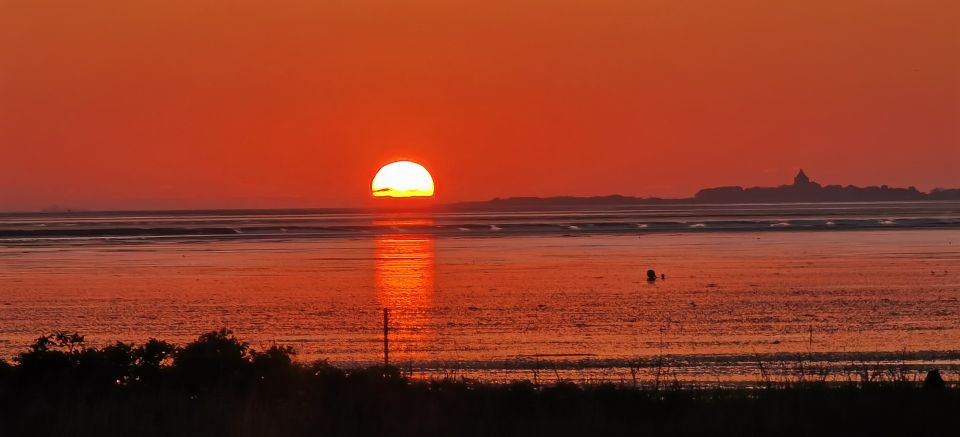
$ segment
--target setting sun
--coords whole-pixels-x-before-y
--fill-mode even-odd
[[[376,197],[429,197],[434,195],[434,182],[429,172],[420,164],[409,161],[398,161],[383,166],[377,173],[372,182],[372,195]]]

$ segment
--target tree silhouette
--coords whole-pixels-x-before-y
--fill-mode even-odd
[[[178,350],[174,356],[173,365],[183,382],[191,389],[205,389],[237,380],[248,363],[248,344],[237,339],[230,330],[223,328],[202,335],[195,341]]]

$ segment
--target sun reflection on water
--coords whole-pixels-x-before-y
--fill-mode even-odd
[[[390,310],[390,339],[391,359],[399,361],[424,359],[431,350],[435,334],[431,326],[431,312],[433,307],[434,283],[434,242],[432,237],[427,235],[400,235],[378,235],[374,241],[374,272],[377,300],[381,306]]]

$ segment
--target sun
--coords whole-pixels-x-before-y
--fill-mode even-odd
[[[377,173],[372,182],[372,196],[377,197],[430,197],[434,195],[434,182],[429,172],[420,164],[410,161],[397,161],[383,166]]]

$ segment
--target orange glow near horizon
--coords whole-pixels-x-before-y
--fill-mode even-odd
[[[378,171],[371,184],[372,196],[377,197],[433,197],[435,189],[432,177],[425,167],[417,163],[409,161],[397,161],[384,166]]]
[[[496,1],[482,2],[357,0],[345,2],[297,0],[270,2],[195,0],[140,1],[90,0],[86,1],[0,1],[0,211],[35,211],[54,206],[84,210],[303,208],[396,206],[404,201],[369,192],[372,172],[385,163],[407,158],[424,159],[445,203],[520,196],[631,196],[690,197],[702,188],[731,185],[772,186],[788,183],[800,167],[821,184],[931,188],[960,186],[960,34],[957,29],[960,1],[815,0],[800,2],[742,1]]]

